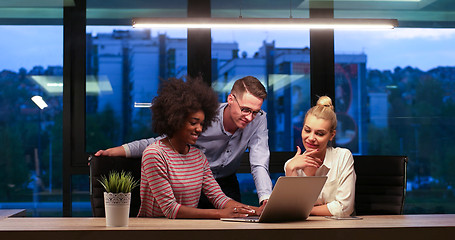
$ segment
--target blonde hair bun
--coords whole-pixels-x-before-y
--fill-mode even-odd
[[[324,106],[324,107],[328,107],[333,110],[334,110],[334,106],[333,106],[331,98],[327,96],[323,96],[319,97],[319,98],[317,102],[317,105]]]

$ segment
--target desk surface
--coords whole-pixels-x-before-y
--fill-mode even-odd
[[[0,238],[9,239],[51,239],[65,236],[65,240],[74,239],[118,239],[131,239],[151,236],[172,239],[191,239],[195,238],[216,239],[235,239],[241,236],[244,239],[250,238],[267,239],[300,239],[304,236],[319,239],[333,239],[344,236],[350,239],[359,239],[363,238],[374,239],[421,239],[430,238],[447,239],[455,234],[455,215],[450,214],[446,215],[407,215],[385,216],[363,216],[363,220],[332,220],[321,217],[310,217],[307,221],[284,223],[255,223],[225,222],[217,220],[172,220],[161,218],[130,218],[129,226],[120,228],[106,227],[104,218],[5,218],[0,220]]]

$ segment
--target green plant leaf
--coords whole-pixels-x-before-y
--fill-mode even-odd
[[[128,193],[132,191],[135,187],[139,186],[140,182],[139,180],[134,180],[134,178],[130,172],[121,171],[120,173],[116,171],[112,171],[110,172],[109,172],[108,176],[102,175],[100,179],[98,179],[98,180],[104,188],[105,188],[106,192],[117,193]]]

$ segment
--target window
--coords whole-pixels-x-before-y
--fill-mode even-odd
[[[360,70],[339,63],[340,59],[336,59],[336,74],[337,110],[339,121],[337,136],[340,130],[344,133],[337,141],[338,145],[354,149],[353,153],[368,155],[408,155],[407,193],[404,213],[454,213],[455,209],[450,203],[454,201],[453,187],[455,183],[453,172],[449,171],[454,165],[454,155],[449,147],[454,145],[453,135],[455,112],[455,91],[454,76],[455,70],[454,51],[455,31],[451,29],[398,29],[391,31],[335,31],[335,48],[336,56],[363,56]],[[351,62],[356,60],[352,57]]]
[[[186,47],[186,30],[163,32],[153,32],[149,29],[135,29],[125,26],[87,26],[87,92],[86,100],[87,152],[95,152],[100,149],[104,149],[142,138],[152,137],[150,103],[157,94],[160,78],[165,79],[171,77],[181,77],[185,75],[187,66]]]
[[[2,178],[0,185],[0,208],[7,208],[26,209],[27,216],[61,216],[62,207],[62,117],[63,103],[62,99],[63,89],[63,29],[61,25],[49,26],[32,25],[34,26],[22,26],[0,25],[0,49],[1,53],[0,58],[0,137],[2,141],[0,166],[0,174]],[[48,105],[42,109],[31,99],[35,96],[39,96]]]
[[[450,171],[454,166],[454,154],[448,150],[453,145],[454,99],[454,37],[453,4],[448,1],[432,0],[419,3],[408,1],[394,3],[387,1],[372,1],[367,4],[358,4],[354,1],[334,3],[334,18],[355,17],[398,18],[401,27],[391,32],[335,32],[336,107],[340,123],[336,141],[337,145],[349,148],[356,154],[409,155],[407,199],[405,213],[455,213],[452,206],[455,175]],[[84,1],[70,1],[49,1],[37,8],[34,1],[10,1],[0,7],[0,136],[4,145],[0,152],[0,175],[4,181],[0,185],[0,208],[26,208],[29,216],[62,216],[62,172],[63,156],[62,125],[63,7],[72,7]],[[81,143],[86,136],[86,151],[91,152],[150,135],[148,131],[151,112],[146,108],[135,108],[133,103],[149,103],[155,93],[157,77],[183,76],[187,70],[185,45],[186,29],[179,33],[161,30],[133,30],[130,26],[132,17],[186,17],[188,0],[161,1],[105,1],[87,0],[87,48],[86,135],[70,135]],[[270,96],[263,106],[270,118],[271,151],[293,151],[300,140],[301,114],[309,108],[309,85],[308,33],[301,32],[289,34],[274,30],[241,32],[235,31],[225,33],[213,30],[213,85],[220,94],[220,101],[225,101],[232,81],[246,74],[255,75],[267,86]],[[211,17],[309,17],[309,1],[256,1],[227,1],[211,0]],[[63,192],[73,197],[73,215],[90,217],[85,159],[79,158],[77,166],[70,165],[65,174],[72,175],[72,193]],[[37,94],[49,105],[41,110],[30,99]],[[430,26],[441,29],[418,28]],[[64,103],[78,105],[77,101]],[[76,64],[79,59],[70,59]]]
[[[157,29],[132,29],[131,22],[132,17],[181,17],[186,15],[187,4],[186,0],[179,0],[168,2],[152,1],[148,2],[140,1],[118,2],[113,7],[112,3],[92,0],[87,0],[87,42],[86,116],[86,152],[95,152],[100,149],[104,149],[142,138],[147,138],[153,136],[151,129],[151,114],[149,105],[157,92],[160,78],[181,77],[185,75],[187,70],[186,29],[175,30]]]

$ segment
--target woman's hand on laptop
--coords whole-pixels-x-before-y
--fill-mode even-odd
[[[220,210],[220,217],[245,217],[250,216],[257,215],[258,209],[257,207],[253,207],[232,200],[226,204],[225,208],[221,209]]]

